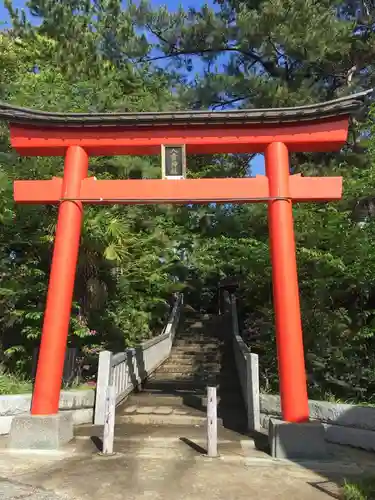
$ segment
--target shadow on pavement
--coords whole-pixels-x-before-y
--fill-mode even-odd
[[[103,450],[103,440],[99,437],[95,435],[92,435],[90,438],[92,443],[93,443],[95,447],[98,452],[102,452]]]
[[[206,455],[207,451],[206,449],[199,445],[195,443],[191,440],[185,437],[180,437],[180,441],[187,445],[195,451],[199,453],[199,454]]]

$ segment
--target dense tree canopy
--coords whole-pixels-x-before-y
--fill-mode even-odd
[[[22,106],[61,111],[162,110],[194,108],[257,107],[279,107],[323,101],[371,87],[374,82],[373,62],[375,54],[375,5],[371,1],[301,0],[220,0],[199,10],[183,8],[171,13],[166,8],[154,9],[144,1],[125,5],[118,0],[31,0],[27,17],[18,12],[7,2],[14,26],[0,35],[1,99]],[[271,278],[266,207],[258,205],[241,206],[171,207],[128,207],[90,208],[86,209],[69,343],[94,351],[106,345],[118,350],[158,332],[168,309],[168,300],[173,290],[184,288],[193,307],[212,308],[218,280],[226,276],[241,276],[240,303],[244,338],[259,355],[264,390],[278,391],[274,335]],[[302,311],[310,394],[314,397],[333,397],[349,400],[372,402],[375,384],[375,283],[374,218],[375,143],[372,113],[352,120],[347,145],[337,154],[291,154],[292,170],[307,175],[344,175],[344,198],[341,202],[328,204],[302,204],[294,207]],[[4,366],[28,373],[31,354],[40,336],[57,210],[44,207],[16,207],[12,201],[12,181],[16,178],[48,178],[63,172],[60,158],[18,158],[10,148],[7,129],[3,123],[0,142],[1,291],[0,350]],[[158,177],[160,170],[158,158],[115,157],[91,159],[90,172],[100,178]],[[250,155],[189,157],[189,176],[249,176]]]

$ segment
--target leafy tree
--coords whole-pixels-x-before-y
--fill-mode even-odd
[[[74,304],[72,312],[70,344],[80,346],[91,346],[94,350],[105,344],[116,349],[122,349],[158,332],[165,319],[171,288],[168,278],[169,268],[173,259],[163,208],[113,206],[108,208],[88,207],[85,211],[85,217],[77,275]],[[18,25],[15,30],[3,33],[0,39],[0,59],[4,72],[1,90],[3,99],[13,104],[52,111],[159,110],[177,105],[170,89],[168,76],[157,70],[151,72],[148,64],[141,64],[136,68],[130,65],[119,65],[109,57],[88,58],[89,64],[82,64],[74,74],[71,66],[57,57],[64,41],[58,37],[52,38],[44,23],[37,27]],[[3,125],[1,131],[0,188],[2,193],[1,210],[3,229],[0,237],[2,286],[1,300],[2,316],[1,324],[2,358],[6,365],[30,373],[30,363],[33,349],[39,341],[47,286],[56,216],[56,207],[13,206],[12,197],[12,181],[17,178],[46,178],[62,174],[62,162],[60,158],[18,158],[9,147],[7,127]],[[90,172],[100,178],[154,177],[160,174],[157,160],[125,157],[91,159]],[[69,55],[80,48],[81,39],[72,40],[75,45],[70,48]],[[133,84],[129,78],[129,70],[135,75]],[[99,72],[104,65],[106,72]],[[76,17],[71,13],[72,22]]]

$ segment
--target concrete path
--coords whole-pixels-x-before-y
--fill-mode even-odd
[[[0,478],[0,496],[1,500],[64,500],[64,497],[59,496],[49,491],[42,489],[33,487],[33,486]],[[65,499],[68,500],[66,496]]]
[[[210,459],[205,456],[205,427],[200,425],[178,426],[148,425],[120,423],[116,427],[117,435],[115,447],[116,454],[110,457],[102,457],[96,447],[102,429],[91,426],[83,426],[79,428],[75,441],[61,453],[40,453],[29,454],[0,451],[0,498],[6,500],[160,500],[261,500],[292,499],[319,500],[339,497],[339,485],[343,478],[361,474],[365,470],[375,472],[373,455],[339,447],[339,453],[335,462],[296,465],[286,461],[273,460],[264,452],[257,450],[252,439],[221,427],[219,438],[220,458]]]
[[[314,484],[325,483],[324,479],[316,475],[297,469],[286,472],[283,468],[266,467],[254,465],[250,467],[244,463],[227,461],[223,459],[209,459],[195,456],[191,453],[182,454],[168,441],[165,446],[155,449],[155,444],[144,452],[141,458],[130,453],[116,455],[110,458],[95,456],[81,456],[68,458],[48,465],[47,459],[43,466],[39,463],[38,470],[22,474],[12,473],[17,483],[0,482],[0,498],[8,500],[14,499],[41,500],[115,500],[119,499],[134,500],[150,499],[155,500],[196,500],[253,499],[272,500],[280,499],[291,500],[296,499],[313,500],[328,499],[327,494],[315,488]]]

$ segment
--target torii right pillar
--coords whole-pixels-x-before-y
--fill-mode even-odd
[[[268,210],[274,305],[276,325],[276,336],[278,356],[280,393],[283,419],[289,422],[305,422],[309,420],[309,411],[301,318],[294,232],[291,194],[289,187],[289,154],[287,146],[281,142],[274,142],[267,146],[265,153],[266,174],[269,182],[269,196],[275,199],[268,202]]]

